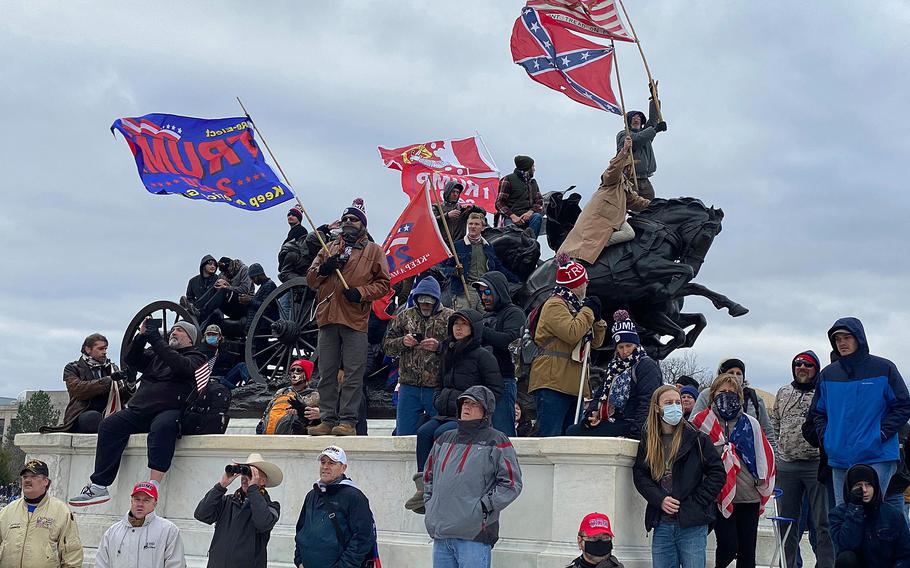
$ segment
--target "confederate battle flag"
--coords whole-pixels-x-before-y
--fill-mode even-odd
[[[584,105],[617,114],[622,114],[610,84],[613,54],[613,49],[584,39],[562,27],[549,23],[545,24],[534,9],[525,7],[514,25],[510,43],[514,63],[523,67],[531,79],[557,91]]]
[[[420,273],[449,258],[449,250],[442,238],[436,221],[432,213],[431,195],[426,184],[412,199],[396,222],[383,244],[383,249],[386,255],[392,285],[401,280]]]

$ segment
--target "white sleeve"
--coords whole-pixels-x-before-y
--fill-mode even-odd
[[[174,524],[169,528],[165,556],[164,568],[186,568],[186,564],[184,548],[179,530]]]
[[[109,549],[110,535],[113,527],[110,527],[104,534],[96,551],[94,562],[94,568],[111,568],[112,564],[109,554]]]

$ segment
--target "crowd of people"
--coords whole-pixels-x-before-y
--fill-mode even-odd
[[[502,511],[522,493],[522,471],[510,438],[521,435],[622,437],[640,441],[631,477],[647,505],[644,521],[655,567],[704,567],[707,561],[707,534],[716,532],[715,566],[755,567],[759,517],[775,498],[780,524],[790,529],[783,545],[788,567],[800,565],[799,540],[809,530],[818,566],[910,566],[910,525],[904,503],[910,480],[903,443],[910,430],[910,395],[893,362],[871,355],[863,327],[856,318],[840,318],[827,333],[833,350],[827,366],[812,351],[799,352],[791,363],[792,382],[780,389],[770,410],[749,382],[742,358],[724,358],[707,388],[687,376],[665,385],[660,366],[643,348],[636,324],[625,309],[605,314],[599,297],[587,294],[589,266],[603,248],[634,237],[625,213],[647,207],[654,191],[649,179],[656,168],[651,142],[667,125],[656,121],[634,111],[627,116],[630,131],[617,135],[618,152],[556,258],[555,286],[548,298],[528,315],[512,302],[509,285],[517,280],[482,236],[487,212],[459,201],[462,186],[447,184],[437,221],[456,238],[452,259],[410,281],[394,314],[372,308],[392,291],[385,253],[370,237],[364,202],[357,198],[336,221],[307,233],[298,207],[288,211],[289,232],[279,251],[279,280],[303,279],[316,294],[317,358],[293,361],[283,387],[267,406],[256,432],[264,435],[357,436],[364,421],[363,379],[373,344],[397,362],[398,376],[395,436],[416,436],[414,491],[403,506],[424,517],[436,567],[489,567]],[[82,492],[69,498],[69,506],[83,507],[106,502],[130,435],[147,433],[149,478],[134,485],[130,511],[104,534],[96,561],[97,566],[184,566],[179,529],[154,513],[164,477],[171,466],[185,409],[199,394],[198,371],[204,367],[228,390],[250,379],[244,364],[221,347],[226,336],[248,333],[253,316],[276,287],[259,265],[206,254],[180,303],[201,322],[178,321],[164,333],[153,319],[145,320],[123,356],[130,369],[142,373],[138,383],[106,357],[108,341],[98,333],[85,338],[79,359],[65,366],[63,378],[70,396],[62,425],[42,430],[98,434],[94,471]],[[345,474],[349,458],[341,447],[331,444],[319,456],[319,480],[306,496],[296,527],[295,566],[359,566],[377,557],[375,525],[367,498]],[[230,464],[196,509],[196,519],[215,526],[208,566],[266,566],[266,544],[282,510],[266,490],[282,483],[282,471],[255,453],[242,463]],[[32,459],[21,472],[23,499],[0,512],[0,566],[10,552],[26,545],[21,532],[8,534],[7,515],[27,526],[35,507],[47,507],[56,528],[29,536],[51,539],[60,557],[52,566],[82,565],[78,532],[66,505],[47,496],[48,466]],[[503,178],[495,208],[502,223],[540,234],[542,205],[533,158],[516,155],[514,172]],[[617,566],[609,517],[593,512],[580,523],[576,567]],[[592,373],[591,351],[612,345],[613,355],[601,372]],[[518,381],[526,377],[533,408],[519,405]],[[229,496],[227,489],[239,477],[240,487]],[[445,467],[454,454],[459,467]],[[447,296],[439,279],[450,280]]]

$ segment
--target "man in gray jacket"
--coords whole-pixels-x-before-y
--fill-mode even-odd
[[[457,566],[461,568],[489,568],[491,564],[491,551],[498,539],[500,512],[519,496],[522,488],[521,473],[514,448],[506,435],[492,428],[490,422],[495,403],[495,395],[486,386],[474,386],[467,389],[458,399],[458,427],[437,438],[424,472],[425,525],[429,535],[434,540],[433,555],[434,566]]]
[[[656,160],[652,146],[656,134],[667,130],[667,123],[659,119],[659,114],[655,103],[656,87],[656,82],[653,87],[652,96],[649,102],[649,115],[647,119],[642,111],[630,111],[625,115],[629,131],[623,130],[617,133],[616,137],[617,151],[621,150],[627,135],[632,138],[632,154],[638,195],[651,201],[656,197],[650,178],[655,172],[657,168]]]

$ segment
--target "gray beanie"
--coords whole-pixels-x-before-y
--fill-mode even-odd
[[[180,320],[173,325],[180,328],[187,333],[191,340],[193,345],[195,345],[197,341],[198,334],[198,330],[196,326],[188,321],[184,320]]]

